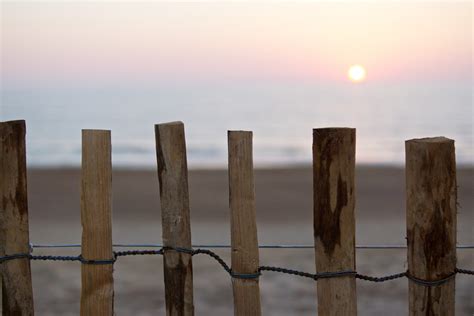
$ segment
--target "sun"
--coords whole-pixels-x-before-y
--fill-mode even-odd
[[[347,74],[349,79],[354,82],[361,82],[365,80],[366,76],[366,71],[364,67],[360,65],[352,65],[348,70]]]

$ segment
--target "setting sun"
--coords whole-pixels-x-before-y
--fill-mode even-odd
[[[366,79],[366,71],[364,67],[360,65],[353,65],[349,68],[348,72],[348,76],[351,81],[356,82],[360,82]]]

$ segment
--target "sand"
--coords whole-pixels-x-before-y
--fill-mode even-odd
[[[300,168],[257,170],[255,174],[256,184],[258,234],[260,244],[313,244],[312,219],[312,181],[311,168]],[[76,169],[32,169],[28,175],[30,225],[30,240],[35,243],[79,243],[81,235],[79,200],[80,171]],[[362,166],[357,168],[356,244],[403,244],[405,240],[404,170],[399,168]],[[113,176],[113,243],[161,243],[161,229],[157,173],[151,170],[115,170]],[[115,266],[115,310],[117,315],[147,315],[164,314],[164,289],[161,257],[128,257],[119,259]],[[229,243],[230,235],[228,201],[227,174],[225,170],[196,170],[189,173],[192,231],[193,243]],[[79,263],[43,262],[34,261],[32,265],[36,315],[78,315],[80,296],[80,267]],[[260,280],[263,314],[268,315],[314,315],[316,311],[316,286],[312,280],[266,272]],[[198,256],[193,259],[196,315],[233,315],[231,280],[217,263],[205,256]],[[359,315],[407,315],[407,279],[402,279],[381,284],[357,281]],[[358,250],[356,259],[358,272],[374,275],[382,275],[400,272],[406,270],[406,250]],[[474,168],[459,168],[458,173],[459,196],[458,239],[459,244],[473,244]],[[281,266],[314,272],[314,250],[260,250],[260,264]],[[458,315],[472,315],[474,311],[474,278],[467,276],[457,276],[456,307]],[[458,250],[458,267],[474,268],[474,250]],[[80,249],[38,250],[34,254],[78,254]],[[217,251],[230,263],[229,250],[222,249]]]

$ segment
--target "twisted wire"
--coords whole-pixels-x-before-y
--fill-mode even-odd
[[[83,264],[101,265],[106,264],[114,264],[119,257],[143,255],[163,255],[168,251],[175,251],[193,256],[203,254],[213,258],[232,278],[245,279],[258,279],[263,271],[282,273],[315,280],[327,278],[345,277],[350,276],[366,281],[379,283],[393,280],[405,277],[418,284],[429,287],[443,284],[454,278],[456,274],[474,275],[474,270],[457,268],[450,274],[446,277],[438,280],[425,280],[412,276],[409,271],[380,277],[376,277],[357,273],[351,270],[341,271],[312,273],[280,267],[268,266],[260,266],[255,273],[239,273],[232,271],[232,268],[216,253],[208,249],[191,249],[179,247],[170,247],[166,246],[156,250],[138,250],[114,251],[112,258],[106,259],[84,259],[82,255],[70,256],[34,255],[30,253],[22,253],[0,256],[0,264],[7,261],[18,259],[23,259],[49,261],[77,261]]]
[[[425,280],[418,278],[415,277],[409,274],[407,270],[406,274],[406,277],[410,280],[420,285],[427,286],[434,286],[443,284],[454,278],[457,273],[457,269],[454,269],[456,270],[447,276],[441,279],[435,280]]]
[[[470,275],[474,275],[474,270],[470,270],[458,268],[456,268],[455,271],[456,273]]]
[[[355,278],[360,279],[366,281],[374,282],[378,282],[377,283],[389,281],[401,278],[406,277],[407,273],[408,272],[401,272],[403,273],[399,273],[385,276],[381,277],[376,277],[360,274],[356,274]]]
[[[265,244],[257,246],[260,249],[314,249],[314,245],[290,244]],[[360,244],[356,245],[356,249],[368,250],[383,249],[407,249],[407,245],[403,245],[399,244],[395,245],[383,244]],[[113,244],[113,248],[162,248],[165,246],[161,244],[139,243],[126,244],[121,243],[117,244]],[[82,244],[75,243],[73,244],[31,244],[30,247],[35,249],[42,248],[80,248]],[[231,245],[227,244],[195,244],[191,248],[219,249],[217,248],[231,248]],[[465,250],[474,249],[474,244],[460,244],[455,247],[460,250]]]

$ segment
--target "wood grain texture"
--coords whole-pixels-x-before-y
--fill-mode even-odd
[[[325,128],[313,130],[313,170],[314,232],[316,259],[316,272],[330,272],[348,270],[355,270],[355,186],[354,182],[355,164],[355,129],[347,128]],[[356,288],[356,282],[353,276],[317,280],[318,315],[357,315]]]
[[[82,239],[82,255],[85,260],[105,260],[113,258],[112,239],[112,188],[111,145],[111,132],[104,130],[82,130],[82,159],[81,182],[81,205]],[[113,280],[113,265],[109,264],[100,265],[82,264],[81,315],[114,315],[113,301],[114,297]]]
[[[26,132],[25,121],[0,122],[0,194],[1,198],[0,223],[0,256],[20,253],[29,253],[29,235],[27,189],[26,160],[25,138]],[[30,261],[25,258],[5,262],[0,264],[2,276],[2,315],[33,315],[34,311]]]
[[[191,238],[187,164],[184,125],[181,121],[155,125],[155,130],[157,157],[158,173],[160,188],[160,199],[162,216],[163,246],[168,247],[174,247],[191,248]],[[193,294],[192,255],[184,253],[179,253],[173,250],[166,250],[164,256],[164,272],[166,309],[167,315],[194,315]]]
[[[406,168],[407,220],[408,266],[409,273],[417,278],[431,281],[445,278],[455,271],[456,265],[456,203],[457,199],[456,170],[454,141],[443,137],[415,139],[406,141]],[[445,284],[434,287],[426,287],[409,281],[409,315],[454,315],[455,307],[455,277]]]
[[[242,131],[228,131],[228,138],[229,182],[229,200],[231,215],[231,243],[232,251],[231,255],[232,265],[232,272],[241,274],[252,274],[258,272],[259,264],[259,254],[256,221],[255,195],[253,169],[252,142],[252,132]],[[234,309],[234,315],[261,315],[259,283],[258,279],[244,279],[232,278],[233,287]]]

